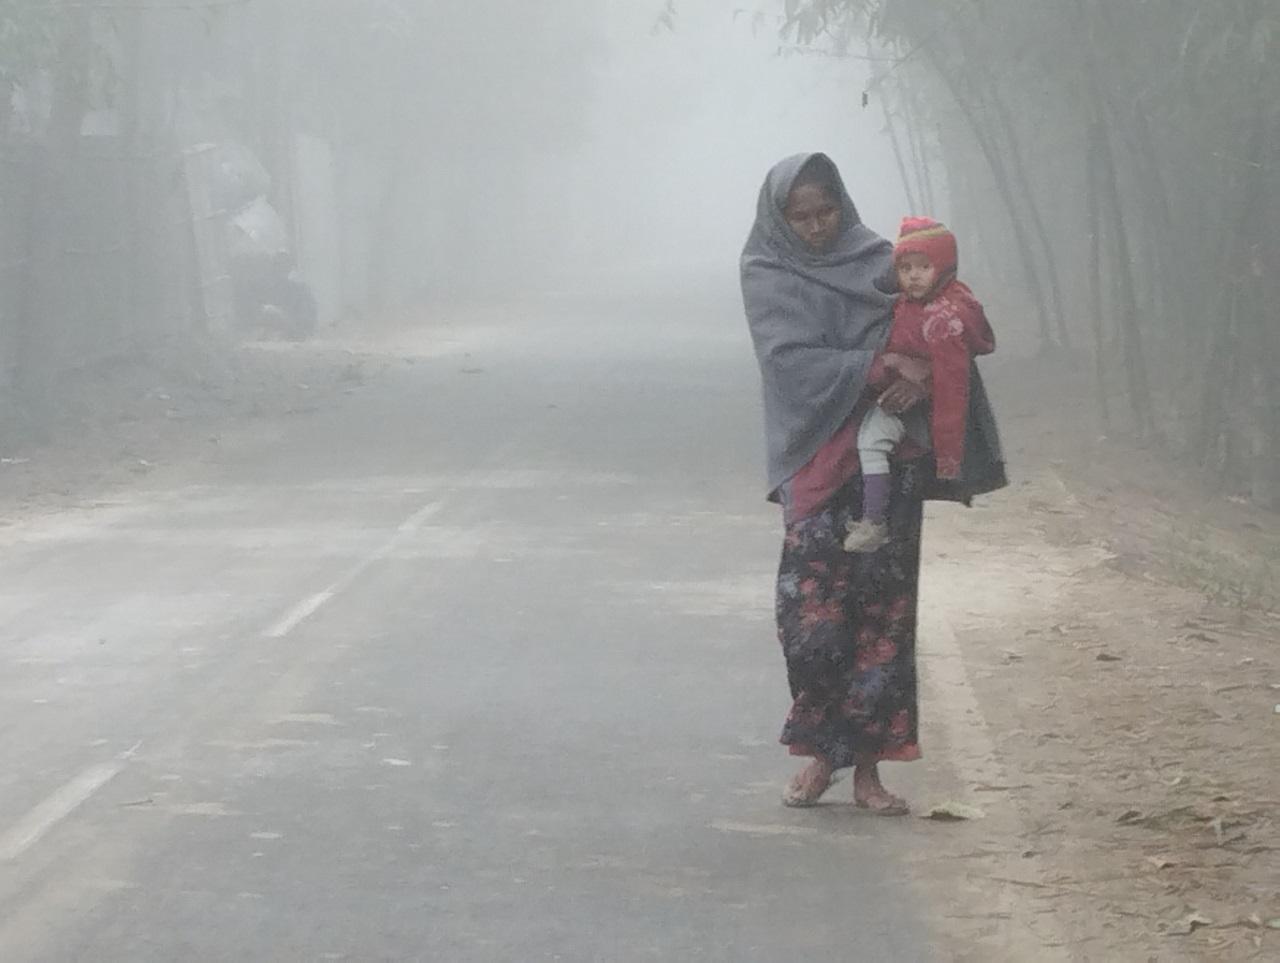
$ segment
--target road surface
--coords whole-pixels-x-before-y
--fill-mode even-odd
[[[931,960],[929,910],[905,869],[915,821],[879,821],[839,804],[800,814],[777,805],[791,763],[775,742],[788,699],[770,617],[779,520],[762,498],[757,376],[742,322],[728,303],[719,312],[654,306],[514,314],[467,329],[426,328],[387,357],[387,371],[359,391],[292,418],[245,426],[225,439],[219,457],[155,473],[138,485],[6,528],[0,568],[0,960]],[[893,785],[911,790],[916,777],[895,769]]]

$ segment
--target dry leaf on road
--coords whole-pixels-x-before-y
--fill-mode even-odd
[[[1169,927],[1167,931],[1168,935],[1189,935],[1200,928],[1214,925],[1212,919],[1198,912],[1191,912]]]
[[[953,801],[948,801],[933,807],[925,814],[924,818],[937,821],[959,821],[983,819],[986,813],[976,807]]]

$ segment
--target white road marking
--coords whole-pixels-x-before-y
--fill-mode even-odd
[[[275,725],[292,724],[338,727],[342,725],[333,715],[326,713],[291,713],[272,720],[271,724]]]
[[[122,771],[141,745],[139,743],[112,761],[91,766],[76,776],[40,803],[15,825],[0,837],[0,863],[16,860],[45,836],[51,829],[77,809]]]
[[[216,802],[203,802],[159,807],[161,811],[175,815],[220,818],[244,815],[243,813],[229,809],[225,804]]]
[[[817,834],[818,830],[811,827],[800,826],[785,824],[753,824],[730,821],[716,820],[709,825],[712,829],[722,832],[741,833],[751,835],[774,836],[812,836]]]
[[[417,532],[426,521],[437,513],[442,506],[439,501],[425,506],[398,526],[395,534],[379,548],[359,562],[335,582],[323,590],[304,599],[292,607],[265,631],[265,637],[273,639],[284,639],[336,596],[347,589],[372,566],[390,556],[405,541]]]
[[[266,634],[271,638],[282,638],[288,635],[299,625],[313,615],[335,595],[336,585],[335,588],[318,593],[302,601],[287,612]]]

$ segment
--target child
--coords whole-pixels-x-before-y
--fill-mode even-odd
[[[993,352],[996,341],[981,306],[968,287],[956,279],[958,256],[956,238],[945,226],[927,217],[905,217],[893,255],[902,295],[895,307],[892,328],[885,354],[905,355],[930,362],[932,390],[930,432],[938,479],[951,480],[960,478],[969,405],[971,359]],[[905,438],[904,422],[873,404],[862,424],[857,442],[863,475],[863,519],[850,524],[845,549],[852,552],[873,552],[887,543],[890,484],[889,454]]]

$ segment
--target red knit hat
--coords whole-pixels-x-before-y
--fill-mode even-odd
[[[899,237],[894,249],[894,263],[905,255],[913,253],[923,254],[928,258],[940,276],[956,271],[958,264],[958,250],[955,236],[941,223],[926,217],[905,217],[902,222]]]

